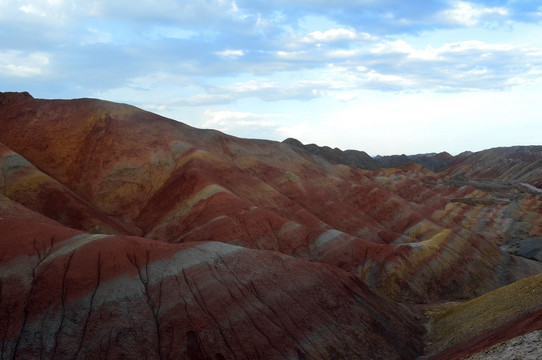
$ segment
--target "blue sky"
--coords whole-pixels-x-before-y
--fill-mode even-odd
[[[27,91],[38,98],[65,98],[94,97],[131,104],[201,128],[214,128],[236,136],[277,140],[294,137],[303,142],[366,151],[371,155],[406,154],[447,151],[453,154],[499,146],[542,144],[542,5],[539,1],[521,0],[452,1],[442,0],[337,0],[332,2],[319,0],[165,0],[161,1],[105,0],[0,0],[0,91]]]

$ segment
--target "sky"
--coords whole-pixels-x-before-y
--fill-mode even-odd
[[[452,154],[501,146],[542,145],[542,3],[537,0],[495,0],[473,1],[425,0],[310,0],[85,0],[0,0],[0,91],[29,91],[35,98],[62,99],[89,97],[131,104],[199,128],[213,128],[235,136],[282,141],[290,136],[306,143],[366,151],[371,155],[411,154],[447,151]]]

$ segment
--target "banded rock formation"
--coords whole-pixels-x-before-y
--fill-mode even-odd
[[[423,332],[412,316],[400,306],[376,294],[354,276],[333,267],[296,259],[276,252],[254,250],[217,242],[174,244],[134,237],[83,233],[36,217],[3,217],[0,221],[2,235],[0,277],[2,301],[0,305],[0,327],[2,331],[2,358],[127,358],[186,359],[361,358],[413,358],[422,348],[419,335]]]
[[[2,283],[0,318],[4,326],[2,353],[4,357],[82,357],[92,353],[115,357],[145,354],[150,358],[415,358],[424,352],[423,343],[433,335],[423,336],[424,308],[432,320],[436,304],[469,300],[498,293],[501,288],[542,272],[541,263],[529,259],[534,245],[524,243],[519,251],[512,242],[541,237],[540,195],[524,184],[537,188],[536,169],[525,164],[536,161],[536,153],[516,167],[517,173],[488,180],[492,171],[465,172],[478,153],[460,155],[439,174],[412,162],[397,168],[354,168],[308,152],[292,140],[284,142],[240,139],[212,130],[201,130],[130,106],[92,99],[39,100],[26,93],[4,93],[0,95],[0,147],[1,165],[0,226],[4,227],[0,276]],[[457,341],[425,349],[426,355],[444,356]]]

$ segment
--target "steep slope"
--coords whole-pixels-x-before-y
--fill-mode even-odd
[[[440,359],[453,359],[474,353],[505,340],[514,338],[542,328],[542,275],[537,275],[506,286],[464,303],[440,306],[430,312],[431,323],[429,324],[431,331],[428,335],[429,348],[426,357]]]
[[[94,232],[103,232],[119,234],[141,232],[134,227],[107,216],[57,181],[41,171],[21,156],[0,143],[0,163],[1,183],[0,192],[4,195],[28,208],[71,227]]]
[[[283,358],[304,359],[349,358],[413,359],[422,352],[421,331],[413,316],[396,304],[374,293],[353,276],[330,266],[298,260],[276,252],[260,251],[214,242],[171,244],[134,237],[87,234],[36,218],[29,221],[29,211],[18,213],[17,206],[0,213],[0,299],[1,358],[99,358],[214,359],[260,359]]]

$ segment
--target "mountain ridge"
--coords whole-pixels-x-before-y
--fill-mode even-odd
[[[512,159],[524,161],[539,161],[541,157],[542,147],[535,145],[518,145],[507,147],[496,147],[476,152],[466,151],[454,156],[445,151],[438,153],[432,153],[405,155],[388,155],[384,156],[378,155],[372,157],[365,152],[360,150],[342,150],[338,148],[331,148],[328,146],[320,146],[316,144],[310,144],[304,145],[299,140],[292,138],[288,138],[282,142],[305,150],[312,154],[319,156],[335,164],[341,164],[357,168],[368,170],[372,170],[376,168],[391,168],[402,167],[408,164],[415,163],[425,167],[434,172],[441,172],[475,154],[482,154],[490,152],[494,152]]]
[[[107,342],[118,356],[154,348],[150,357],[221,358],[263,358],[277,356],[283,346],[290,358],[353,357],[413,358],[453,348],[454,342],[433,350],[424,338],[425,318],[440,320],[431,309],[442,304],[472,300],[542,273],[542,263],[527,259],[538,248],[534,239],[542,236],[541,195],[523,184],[538,187],[540,148],[485,151],[458,155],[446,169],[436,172],[409,160],[396,168],[348,166],[335,160],[374,164],[366,153],[304,145],[292,138],[282,142],[241,139],[213,130],[203,130],[127,105],[92,99],[62,100],[39,100],[28,94],[1,93],[0,98],[0,152],[1,170],[0,223],[6,236],[2,239],[0,320],[7,330],[3,336],[3,355],[39,353],[52,356],[63,347],[70,356],[97,351]],[[118,285],[142,290],[132,297],[144,326],[130,330],[121,322],[110,319],[102,333],[93,325],[103,313],[125,314],[126,309],[102,292],[101,268],[108,268]],[[186,272],[170,261],[167,249],[202,261],[196,272]],[[31,290],[34,283],[56,289],[47,306],[39,306]],[[72,294],[89,316],[67,306],[62,289],[78,289],[82,292]],[[146,340],[130,349],[112,340],[115,333]],[[28,284],[9,269],[15,263],[38,276]],[[507,324],[488,324],[478,335],[488,347],[493,344],[484,335],[503,329]],[[211,289],[221,289],[227,310],[213,300]],[[319,314],[306,313],[304,322],[291,311],[315,307]],[[48,337],[44,348],[33,342],[32,330]],[[332,327],[347,339],[339,343],[327,335]],[[149,282],[155,269],[162,269],[168,276]],[[370,341],[357,337],[351,329],[374,335]],[[69,333],[81,335],[75,341],[79,348],[68,346]],[[308,285],[293,295],[286,284]],[[69,325],[61,319],[67,315],[84,320]],[[168,320],[170,307],[186,315]],[[349,290],[328,284],[336,276]],[[293,302],[276,300],[276,294],[290,294]],[[202,283],[210,288],[199,295],[195,289]],[[248,349],[241,344],[255,340],[256,349]],[[314,294],[319,306],[300,293]],[[98,295],[104,303],[99,309],[93,299]],[[46,314],[61,313],[60,323]],[[301,270],[298,278],[283,269]],[[29,319],[27,310],[37,306],[38,310]],[[22,299],[14,313],[12,299]],[[180,322],[198,318],[187,327]],[[251,300],[235,304],[248,294]],[[94,282],[83,274],[95,274]],[[513,313],[507,321],[519,321]],[[105,255],[110,250],[119,260]],[[201,306],[185,307],[187,301]],[[251,271],[261,275],[251,280]],[[536,304],[524,311],[536,311]],[[389,339],[401,339],[395,346]],[[87,332],[98,339],[91,342]]]

